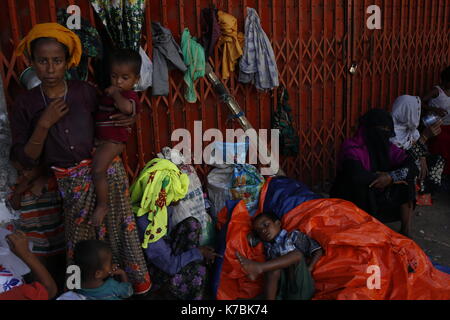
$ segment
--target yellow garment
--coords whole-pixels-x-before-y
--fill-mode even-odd
[[[149,243],[156,242],[167,233],[168,218],[167,213],[167,207],[170,203],[184,198],[187,193],[189,185],[189,179],[187,175],[181,172],[175,164],[168,160],[155,158],[147,164],[134,184],[130,187],[131,195],[131,199],[133,212],[139,217],[148,214],[149,223],[144,235],[143,248],[147,248]]]
[[[61,25],[57,23],[45,23],[41,24],[37,24],[31,29],[27,35],[19,44],[15,52],[16,56],[21,56],[26,48],[29,55],[31,52],[30,46],[32,41],[38,38],[45,37],[55,38],[59,42],[67,46],[69,51],[70,57],[68,64],[69,68],[76,66],[79,64],[82,54],[82,47],[81,42],[79,38],[75,33]]]
[[[222,35],[219,39],[219,46],[223,45],[222,72],[222,78],[227,80],[230,76],[230,73],[235,70],[235,66],[238,60],[243,54],[243,49],[245,39],[244,34],[240,32],[238,34],[238,28],[237,19],[233,16],[229,14],[222,11],[218,11],[218,22],[220,26]]]

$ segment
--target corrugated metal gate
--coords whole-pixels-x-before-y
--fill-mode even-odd
[[[246,6],[254,7],[261,16],[263,27],[272,42],[280,72],[280,82],[288,88],[295,121],[301,140],[301,153],[295,158],[282,159],[282,167],[288,175],[314,185],[322,184],[333,178],[337,151],[343,139],[351,134],[360,114],[370,108],[380,107],[389,109],[396,96],[406,93],[420,95],[437,83],[440,70],[450,64],[449,22],[450,4],[449,0],[286,0],[282,1],[268,0],[148,0],[143,37],[144,48],[152,57],[150,21],[158,21],[170,28],[177,42],[184,27],[188,27],[193,35],[200,35],[200,9],[213,4],[238,18],[239,28],[242,32]],[[229,114],[225,107],[219,103],[209,83],[203,79],[197,83],[200,100],[197,104],[186,104],[183,97],[184,86],[181,73],[173,72],[170,79],[170,93],[168,97],[152,97],[146,93],[141,96],[145,107],[137,122],[137,129],[124,157],[130,178],[135,177],[143,166],[164,146],[171,145],[170,136],[175,128],[187,128],[193,133],[194,120],[202,120],[203,129],[216,128],[223,130],[233,125],[226,121]],[[19,89],[18,76],[26,65],[26,61],[12,56],[13,49],[34,23],[56,21],[56,9],[71,4],[80,5],[83,15],[95,24],[94,13],[87,0],[1,0],[0,23],[0,68],[9,105]],[[233,77],[225,83],[245,111],[247,117],[256,129],[270,128],[270,113],[276,106],[276,93],[259,93],[252,86],[241,84]],[[366,27],[367,7],[374,4],[380,6],[382,14],[382,30],[370,30]],[[218,48],[210,62],[220,71],[220,50]],[[353,62],[359,65],[356,74],[352,75],[347,71]],[[196,166],[203,178],[208,170],[207,166]]]

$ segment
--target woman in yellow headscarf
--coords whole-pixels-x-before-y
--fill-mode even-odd
[[[57,23],[44,23],[35,25],[27,35],[19,44],[16,50],[16,55],[22,55],[26,50],[33,60],[33,51],[31,46],[34,40],[41,38],[50,38],[54,39],[65,46],[64,50],[66,51],[67,63],[67,67],[71,68],[79,64],[82,54],[82,47],[80,39],[74,32]]]
[[[11,113],[12,147],[11,156],[25,168],[42,165],[48,170],[53,169],[63,204],[68,263],[72,265],[74,248],[79,241],[91,239],[105,240],[112,249],[114,263],[118,263],[124,269],[133,285],[135,294],[146,293],[152,286],[139,239],[128,193],[128,179],[121,160],[117,158],[108,170],[109,204],[110,210],[99,229],[89,223],[97,201],[91,175],[92,152],[94,148],[94,114],[98,107],[97,93],[94,87],[85,82],[76,80],[65,81],[65,72],[69,67],[78,65],[82,51],[79,38],[70,30],[56,23],[36,24],[18,46],[16,54],[20,55],[26,50],[42,84],[17,97]],[[130,117],[121,118],[117,115],[116,125],[127,126],[134,123],[134,119]]]

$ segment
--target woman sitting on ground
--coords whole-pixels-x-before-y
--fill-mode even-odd
[[[430,151],[434,154],[441,155],[444,159],[446,163],[443,174],[450,178],[450,147],[449,149],[450,141],[450,65],[441,74],[441,86],[435,86],[423,99],[424,107],[424,111],[428,111],[436,114],[441,117],[443,121],[443,125],[441,128],[441,133],[430,141]]]
[[[201,228],[200,222],[195,217],[189,217],[175,226],[172,231],[171,225],[171,205],[175,205],[178,201],[184,198],[188,190],[189,182],[188,176],[180,171],[176,165],[167,159],[153,159],[145,167],[136,181],[131,188],[131,197],[134,211],[137,216],[137,227],[148,263],[153,283],[152,292],[159,298],[186,300],[203,300],[207,272],[205,263],[213,262],[216,255],[213,249],[205,246],[200,246]]]
[[[437,191],[441,184],[441,179],[445,163],[444,159],[438,155],[431,155],[425,143],[431,138],[440,134],[442,121],[437,122],[431,126],[424,129],[421,134],[418,129],[419,128],[421,113],[421,101],[419,97],[404,95],[395,100],[392,112],[396,136],[390,140],[392,143],[406,151],[414,158],[418,167],[419,173],[420,188],[419,193],[426,194]]]
[[[331,191],[331,197],[344,199],[350,201],[379,220],[385,223],[401,220],[402,224],[401,233],[407,236],[410,234],[413,209],[413,202],[415,198],[415,179],[417,170],[414,161],[402,150],[391,143],[389,139],[395,136],[393,121],[392,117],[387,111],[379,109],[371,109],[360,120],[360,127],[356,134],[353,138],[344,141],[339,156],[338,171],[336,180]]]

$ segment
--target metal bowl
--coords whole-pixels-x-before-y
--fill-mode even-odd
[[[423,124],[427,127],[429,127],[431,126],[441,119],[440,117],[435,114],[432,113],[427,115],[422,119]]]
[[[27,67],[21,74],[19,78],[20,83],[29,90],[41,84],[40,80],[37,76],[35,71],[33,67]]]

